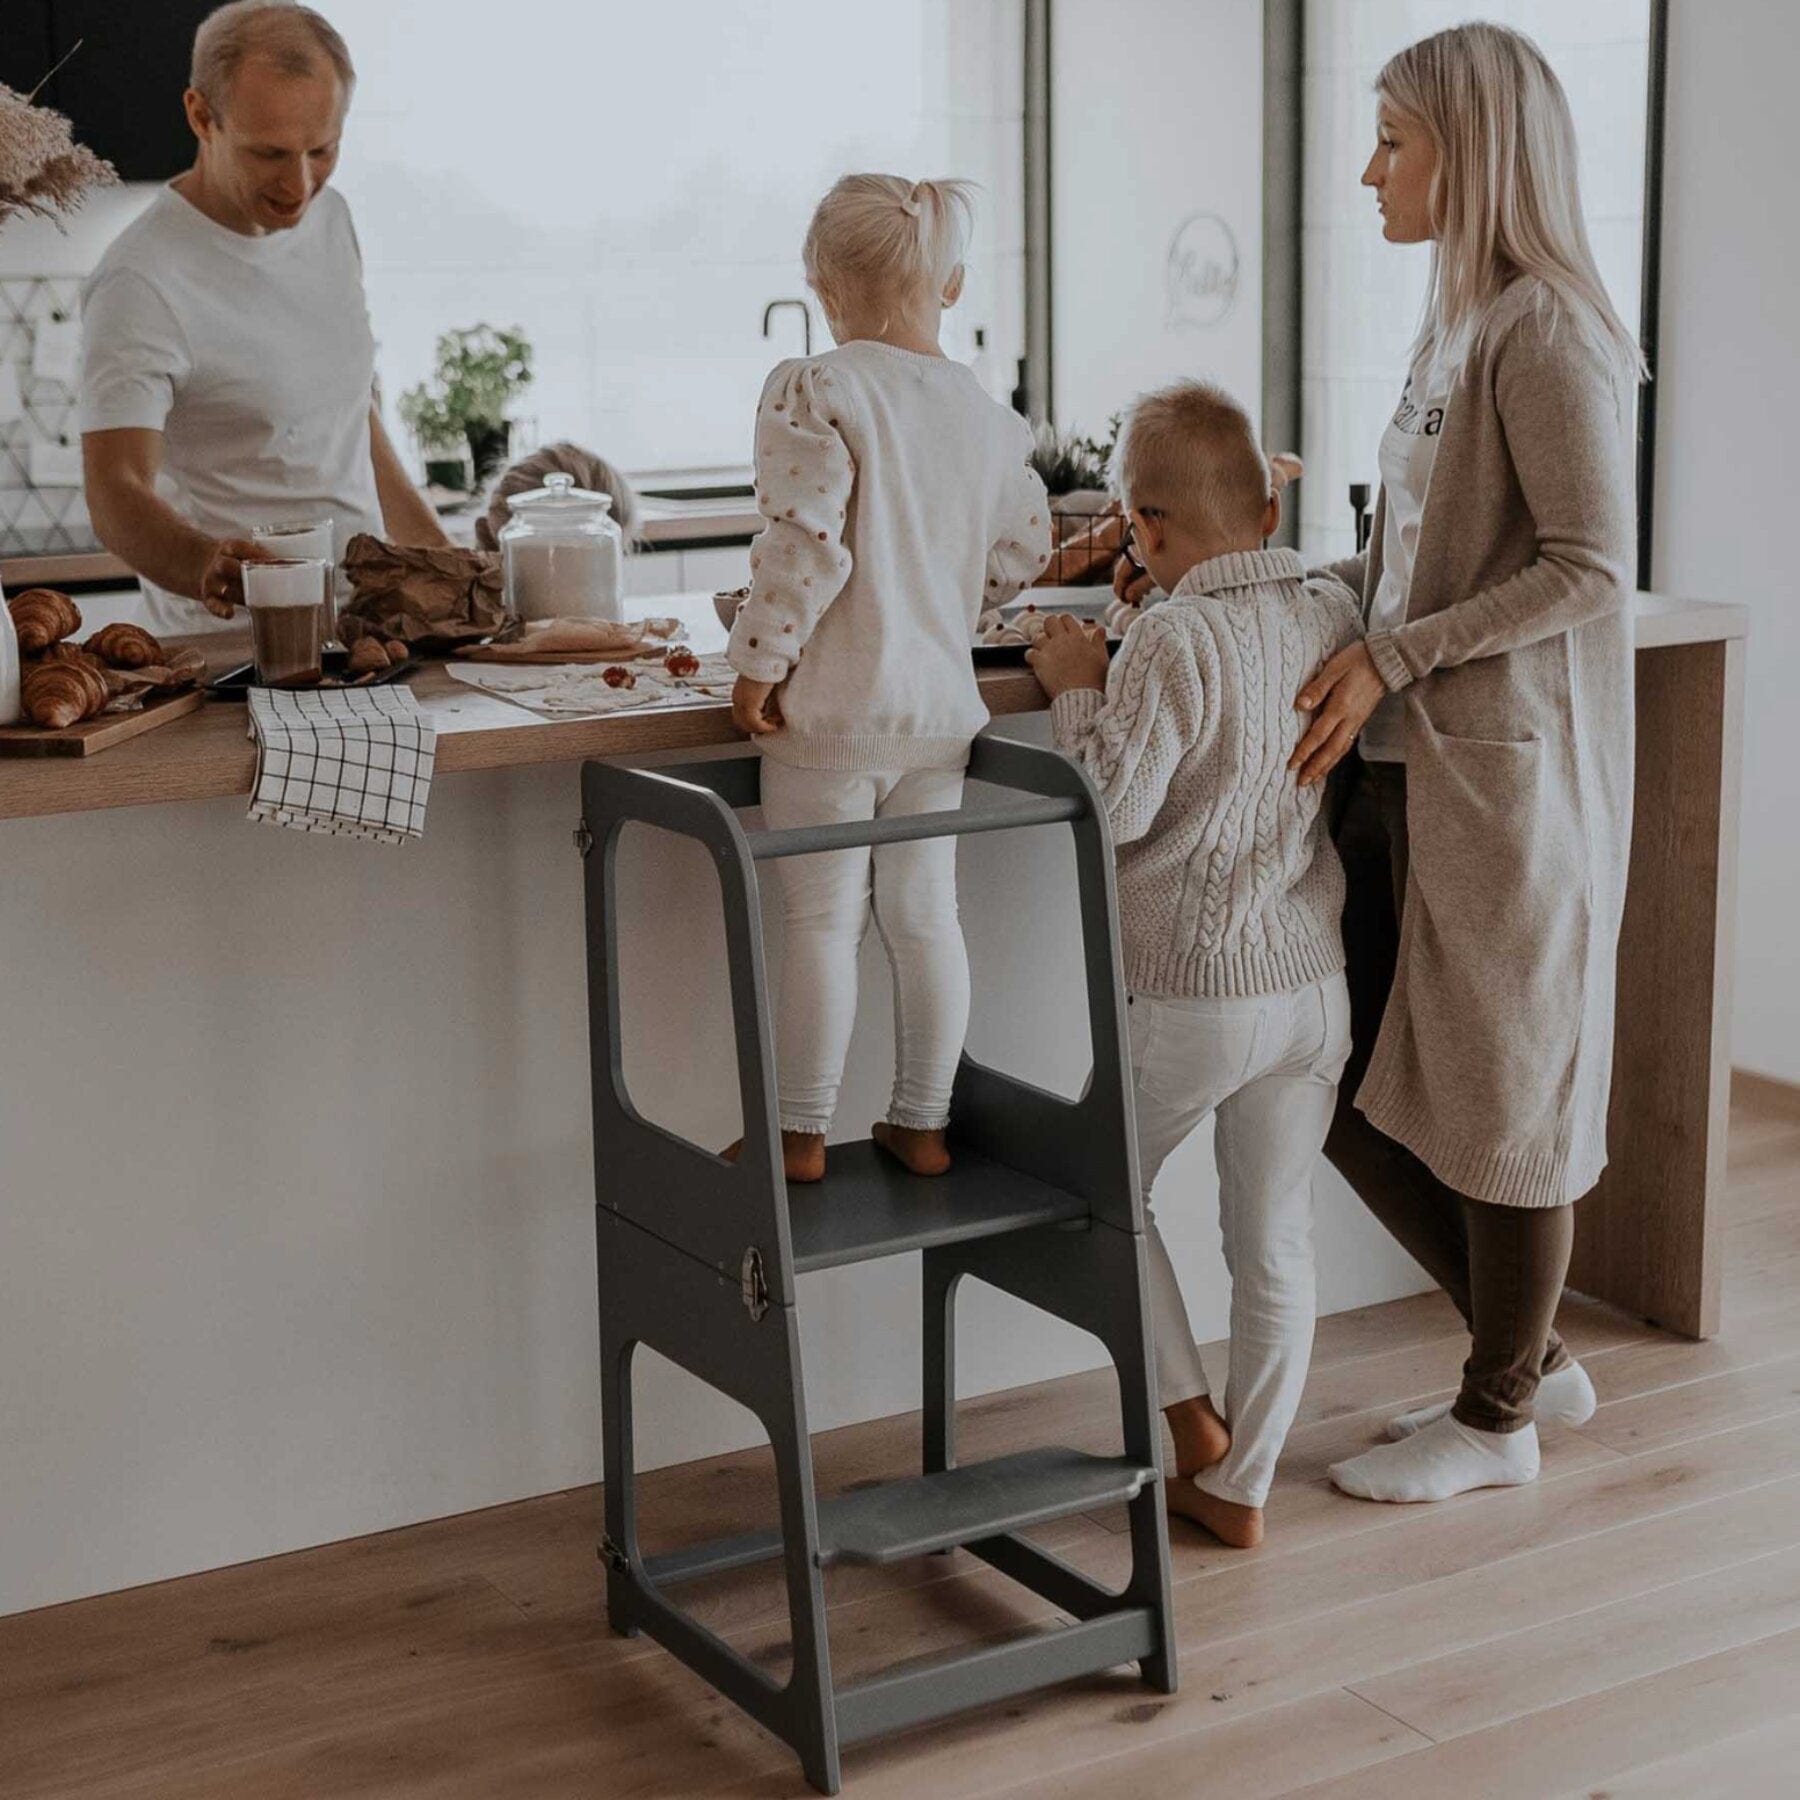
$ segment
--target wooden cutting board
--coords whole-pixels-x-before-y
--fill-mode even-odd
[[[640,650],[594,651],[539,651],[526,644],[506,645],[489,644],[460,650],[456,653],[459,660],[526,666],[551,666],[569,664],[631,663],[662,653],[673,645],[656,644]]]
[[[68,727],[53,729],[24,723],[0,727],[0,757],[85,757],[121,743],[199,709],[206,702],[203,690],[196,688],[149,701],[137,712],[105,713]]]

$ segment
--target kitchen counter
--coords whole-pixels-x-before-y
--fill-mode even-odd
[[[399,849],[246,824],[252,755],[242,707],[221,703],[84,762],[0,762],[0,1445],[26,1451],[0,1458],[0,1614],[598,1480],[593,1159],[583,904],[575,763],[585,756],[642,757],[735,739],[721,706],[551,722],[454,682],[438,667],[414,679],[442,734],[426,837]],[[1694,1336],[1717,1327],[1744,610],[1639,599],[1637,813],[1620,967],[1610,1169],[1578,1211],[1573,1285]],[[620,851],[624,1072],[634,1106],[657,1125],[713,1147],[741,1135],[716,875],[699,847],[635,828]],[[1055,828],[970,837],[959,848],[959,890],[974,987],[970,1055],[1054,1092],[1077,1093],[1089,1072],[1083,1005],[1060,974],[1080,957],[1066,833]],[[917,1407],[917,1267],[899,1259],[804,1278],[808,1405],[820,1428]],[[1096,1365],[1095,1342],[972,1283],[957,1316],[963,1392],[1017,1386]],[[1425,1279],[1328,1167],[1314,1181],[1321,1309],[1330,1313],[1418,1291]],[[1201,1131],[1165,1169],[1160,1219],[1200,1337],[1221,1336],[1228,1321],[1210,1145]],[[640,1357],[634,1427],[644,1468],[761,1441],[755,1421],[672,1365]],[[886,967],[871,932],[838,1129],[855,1136],[886,1106],[894,1028]],[[982,680],[1003,732],[1044,739],[1041,693],[1026,669],[999,669]],[[700,647],[719,638],[705,595],[676,600]],[[782,932],[765,919],[771,977],[779,982]]]
[[[256,760],[241,704],[209,703],[203,710],[88,759],[0,759],[0,820],[249,794]],[[643,709],[596,719],[547,720],[453,679],[440,664],[427,664],[409,681],[438,731],[438,774],[727,744],[739,739],[725,706]],[[1638,598],[1638,645],[1646,649],[1741,639],[1746,629],[1746,609],[1645,594]],[[633,602],[646,612],[681,616],[695,649],[722,648],[724,637],[707,594],[683,594]],[[1043,697],[1034,677],[1023,667],[982,670],[979,684],[995,716],[1043,709]],[[247,659],[247,636],[216,634],[194,640],[220,669]]]

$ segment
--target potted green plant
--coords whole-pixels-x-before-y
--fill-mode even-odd
[[[1098,495],[1103,503],[1108,489],[1110,460],[1120,424],[1120,415],[1115,414],[1109,422],[1109,435],[1104,441],[1086,437],[1073,430],[1062,432],[1046,421],[1035,428],[1031,465],[1044,482],[1047,493],[1053,500],[1080,495]]]
[[[459,422],[451,416],[444,398],[422,383],[402,393],[397,407],[418,448],[426,481],[433,486],[460,492],[469,486],[470,459],[466,436]]]
[[[460,440],[466,443],[477,486],[488,479],[506,460],[510,442],[509,406],[531,383],[533,350],[519,328],[497,328],[484,324],[446,332],[437,340],[434,378],[405,391],[400,400],[401,415],[418,440],[430,476],[434,450],[440,458]]]

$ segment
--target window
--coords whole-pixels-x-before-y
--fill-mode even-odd
[[[804,295],[799,248],[811,209],[833,179],[853,167],[969,177],[983,184],[965,298],[946,323],[945,350],[969,358],[979,326],[1007,368],[1022,351],[1022,0],[895,0],[879,8],[847,8],[833,0],[675,0],[659,6],[594,7],[589,0],[541,0],[504,21],[489,0],[362,0],[346,25],[360,77],[338,177],[358,220],[384,394],[391,400],[428,372],[438,332],[479,321],[522,326],[537,352],[526,435],[573,438],[629,469],[747,464],[756,398],[771,362],[802,350],[800,314],[784,308],[761,335],[766,302]],[[813,348],[831,342],[814,308]]]

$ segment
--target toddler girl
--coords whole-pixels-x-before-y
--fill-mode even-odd
[[[838,348],[778,365],[765,384],[756,431],[757,503],[767,523],[751,552],[752,585],[729,642],[737,723],[761,742],[763,815],[774,829],[957,809],[971,740],[987,720],[969,652],[979,612],[1014,596],[1048,561],[1049,521],[1046,491],[1028,462],[1032,439],[1024,421],[986,395],[969,369],[941,352],[939,315],[959,298],[971,209],[969,184],[860,173],[842,178],[819,205],[804,241],[804,266]],[[893,970],[897,1069],[887,1118],[874,1137],[917,1174],[944,1172],[950,1095],[969,1014],[969,974],[957,913],[953,838],[786,858],[781,865],[787,943],[776,1021],[777,1084],[787,1179],[819,1180],[854,1019],[858,950],[872,913]]]

